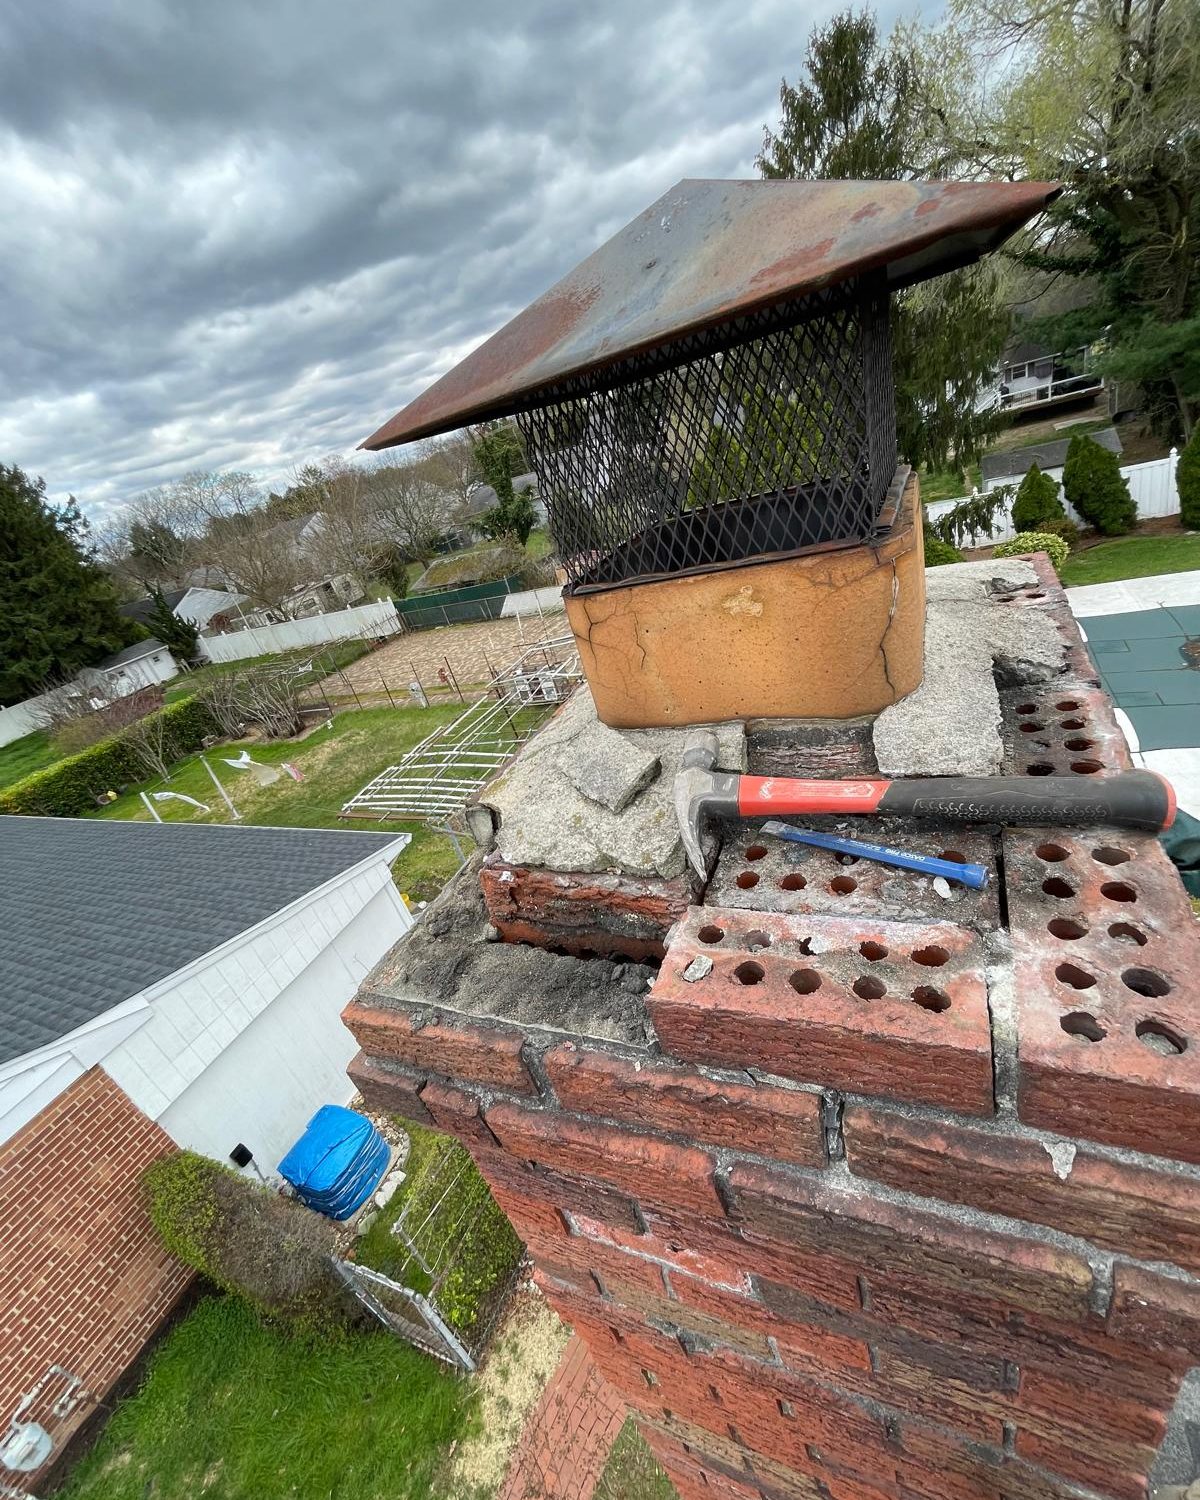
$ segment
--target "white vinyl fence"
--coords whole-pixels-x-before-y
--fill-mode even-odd
[[[1174,447],[1167,458],[1122,467],[1120,472],[1127,482],[1141,520],[1177,515],[1181,509],[1175,477],[1177,453]],[[1011,502],[996,513],[991,532],[986,535],[971,533],[964,538],[963,545],[970,547],[983,547],[1009,540],[1016,534],[1011,518]],[[931,525],[968,497],[931,502],[925,506],[926,519]],[[1062,472],[1060,468],[1044,471],[1059,482],[1060,492],[1068,517],[1080,526],[1086,525],[1065,498],[1061,489]],[[998,488],[1005,483],[1011,483],[1015,493],[1017,481],[999,481],[989,486],[989,490]]]
[[[200,644],[208,659],[215,662],[226,662],[285,652],[342,640],[383,637],[399,634],[403,626],[391,599],[377,601],[347,609],[225,634],[203,637]]]
[[[50,694],[42,697],[36,697],[6,708],[0,708],[0,747],[5,746],[43,727],[43,721],[38,709],[50,702]]]

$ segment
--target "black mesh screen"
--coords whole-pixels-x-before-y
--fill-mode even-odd
[[[886,287],[875,278],[849,283],[785,309],[770,309],[564,382],[517,416],[571,591],[672,575],[828,543],[864,540],[875,526],[896,467],[895,417]]]

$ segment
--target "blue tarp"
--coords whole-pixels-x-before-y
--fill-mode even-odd
[[[364,1117],[342,1106],[324,1105],[314,1114],[305,1131],[280,1162],[278,1170],[306,1205],[336,1220],[344,1220],[355,1212],[377,1188],[390,1160],[390,1148],[381,1133]]]

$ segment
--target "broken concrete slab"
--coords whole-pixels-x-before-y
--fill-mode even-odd
[[[660,773],[660,758],[650,750],[603,724],[598,719],[575,738],[570,756],[563,767],[564,773],[576,790],[589,800],[616,813],[622,812]]]
[[[1004,591],[1038,584],[1036,572],[1025,561],[1005,559],[996,562],[956,565],[930,570],[925,640],[925,672],[922,687],[878,716],[872,736],[880,772],[886,775],[991,775],[999,773],[1003,757],[998,679],[1006,685],[1038,684],[1056,677],[1064,668],[1064,643],[1051,616],[1037,609],[1014,609],[1001,602]]]
[[[531,740],[514,762],[481,792],[478,800],[499,817],[494,846],[500,858],[509,864],[538,866],[564,872],[612,871],[671,879],[683,873],[686,865],[672,804],[672,788],[685,746],[695,728],[665,728],[619,731],[636,749],[660,760],[660,775],[619,813],[598,804],[579,790],[568,773],[580,743],[586,745],[599,723],[589,689],[583,684],[550,723]],[[734,771],[746,770],[746,736],[741,722],[712,726],[718,738],[718,767]]]

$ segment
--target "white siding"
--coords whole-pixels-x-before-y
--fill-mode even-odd
[[[339,878],[297,905],[144,993],[150,1004],[149,1020],[104,1058],[104,1068],[142,1110],[160,1122],[177,1143],[223,1160],[237,1142],[245,1142],[264,1171],[271,1171],[321,1102],[344,1102],[351,1092],[343,1071],[356,1048],[339,1015],[367,972],[412,923],[383,858]]]

